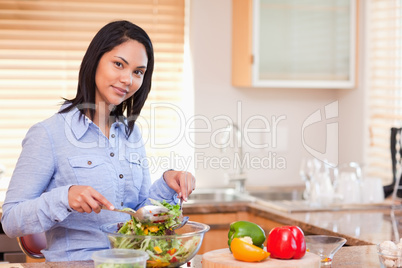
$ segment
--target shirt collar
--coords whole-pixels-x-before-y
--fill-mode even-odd
[[[92,124],[92,120],[91,120],[86,116],[81,114],[77,107],[75,107],[66,113],[62,114],[65,118],[65,121],[73,133],[77,140],[81,139],[88,129],[90,124]],[[70,104],[64,104],[61,108],[61,110],[65,108],[68,105],[72,105]]]
[[[73,133],[77,140],[81,139],[88,130],[90,125],[93,123],[92,120],[85,115],[81,115],[81,112],[77,109],[79,108],[75,107],[68,112],[64,114],[62,114],[65,118],[65,120],[69,127]],[[120,121],[118,121],[114,122],[111,127],[119,128],[122,133],[125,133],[126,127],[126,118],[124,123]],[[66,103],[68,104],[63,104],[60,110],[62,110],[71,104]]]

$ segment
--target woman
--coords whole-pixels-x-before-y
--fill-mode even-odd
[[[150,198],[175,203],[181,198],[185,201],[195,187],[195,179],[190,173],[187,177],[183,172],[169,170],[165,172],[161,178],[151,185],[146,162],[146,155],[139,130],[135,123],[150,90],[154,63],[153,48],[149,37],[141,28],[127,21],[118,21],[107,24],[99,31],[90,44],[81,64],[76,98],[65,101],[59,112],[50,118],[33,126],[28,132],[23,142],[23,148],[12,177],[3,207],[2,224],[5,232],[10,238],[45,231],[48,247],[43,252],[47,261],[90,260],[92,252],[109,246],[107,238],[98,228],[103,224],[129,220],[126,214],[101,210],[102,205],[110,209],[126,207],[137,209],[148,203]]]

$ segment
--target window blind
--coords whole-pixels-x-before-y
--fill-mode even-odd
[[[149,35],[154,44],[155,56],[155,67],[151,92],[138,121],[144,134],[144,140],[162,140],[175,134],[178,122],[177,117],[160,109],[156,112],[150,111],[153,103],[182,103],[183,80],[185,0],[60,0],[0,0],[0,163],[7,168],[6,177],[11,175],[21,150],[21,142],[30,126],[58,112],[62,98],[71,98],[75,96],[80,62],[92,38],[101,27],[113,20],[128,20],[142,27]],[[156,156],[167,153],[146,142],[148,153]],[[150,131],[151,127],[158,131]]]
[[[369,109],[369,129],[370,137],[368,147],[368,152],[367,171],[368,175],[382,178],[384,186],[392,182],[392,168],[390,150],[390,131],[391,127],[402,127],[402,2],[398,0],[370,0],[368,3],[368,17],[367,21],[368,25],[368,62],[369,66],[368,71]]]

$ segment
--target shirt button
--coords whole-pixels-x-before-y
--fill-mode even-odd
[[[124,177],[123,174],[120,174],[119,177],[121,179]]]
[[[90,161],[87,162],[88,165],[92,165],[92,162]]]
[[[114,153],[113,152],[109,154],[111,155],[109,156],[114,157]]]
[[[115,134],[112,134],[111,137],[114,138],[115,138]]]
[[[59,220],[57,219],[53,220],[56,222],[59,222]]]
[[[72,212],[72,210],[68,208],[67,210],[68,212]]]
[[[125,205],[124,204],[124,202],[121,202],[121,206]]]

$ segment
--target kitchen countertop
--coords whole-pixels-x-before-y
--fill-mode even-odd
[[[86,268],[84,267],[93,268],[94,266],[94,262],[92,261],[76,261],[72,262],[47,262],[31,263],[5,264],[1,264],[0,262],[0,268],[16,268],[20,267],[33,268],[39,267],[60,268],[66,268],[81,267]],[[202,268],[202,256],[200,255],[195,256],[189,265],[185,264],[181,266],[180,267],[180,268],[184,268],[188,267],[193,268]]]
[[[375,246],[356,246],[352,247],[342,247],[334,257],[332,264],[332,268],[363,268],[380,267],[379,261],[377,255]],[[91,268],[95,267],[92,261],[78,261],[76,262],[57,262],[35,263],[7,264],[0,264],[0,267],[16,268],[20,267],[33,268],[40,267],[59,268],[86,267]],[[185,265],[181,266],[182,268],[189,267],[198,268],[202,268],[202,255],[197,255],[192,261],[190,266]]]
[[[332,267],[350,268],[363,267],[380,267],[375,244],[379,243],[386,240],[395,240],[395,234],[399,237],[400,230],[393,229],[393,222],[397,223],[398,219],[402,220],[402,210],[396,211],[393,216],[391,209],[372,209],[352,210],[330,211],[296,212],[290,213],[274,209],[266,205],[262,202],[253,202],[242,201],[238,202],[203,203],[191,204],[186,204],[183,209],[185,214],[191,217],[191,214],[208,214],[215,213],[248,212],[285,225],[296,225],[301,227],[306,233],[340,236],[346,238],[347,242],[345,246],[341,248],[334,258]],[[93,267],[93,262],[88,261],[86,262],[50,262],[44,263],[0,264],[1,267]],[[202,255],[197,255],[192,261],[191,266],[184,265],[181,267],[187,267],[202,268]]]
[[[397,231],[393,227],[393,216],[390,209],[365,210],[356,210],[301,212],[293,213],[289,213],[273,209],[257,202],[229,202],[231,203],[193,204],[186,204],[183,209],[185,214],[191,217],[191,214],[227,213],[243,211],[248,212],[285,225],[296,225],[302,228],[305,233],[339,236],[343,237],[347,239],[346,245],[352,246],[373,245],[380,243],[386,240],[391,240],[395,241],[395,230],[398,237],[402,227],[401,225]],[[397,223],[398,219],[402,222],[402,210],[394,211],[394,222]]]

